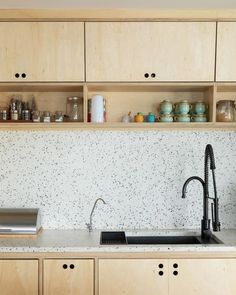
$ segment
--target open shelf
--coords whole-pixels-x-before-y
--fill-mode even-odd
[[[236,83],[217,83],[216,88],[216,92],[214,101],[215,103],[215,108],[218,102],[221,100],[234,100],[236,103]],[[226,124],[226,126],[235,125],[236,125],[236,122],[217,122],[217,124]],[[235,120],[236,118],[236,113],[235,115]]]
[[[111,123],[116,123],[121,122],[122,116],[126,114],[130,111],[133,116],[139,112],[146,115],[150,112],[154,113],[158,118],[159,114],[159,109],[160,103],[164,100],[168,100],[175,104],[183,100],[187,100],[191,104],[198,101],[203,101],[208,107],[208,121],[213,123],[213,105],[214,83],[200,83],[164,83],[146,84],[142,83],[136,84],[108,84],[87,84],[87,99],[96,94],[101,94],[106,99],[107,121]]]
[[[144,115],[148,115],[150,111],[158,118],[160,114],[159,113],[160,103],[165,100],[169,100],[174,105],[179,102],[185,100],[190,104],[200,101],[203,101],[207,107],[207,116],[209,122],[214,122],[213,118],[213,105],[214,83],[174,83],[160,83],[146,84],[142,83],[136,84],[120,84],[109,83],[105,84],[87,84],[87,99],[98,93],[102,95],[106,99],[107,121],[109,123],[117,123],[121,122],[123,116],[129,113],[133,116],[140,112]]]
[[[81,106],[81,122],[45,123],[21,122],[12,121],[8,122],[0,121],[0,130],[86,130],[187,130],[236,130],[236,122],[228,123],[220,122],[216,122],[216,102],[220,99],[232,99],[236,98],[236,83],[81,83],[27,83],[23,84],[11,83],[0,83],[0,107],[5,107],[9,103],[10,97],[14,94],[19,94],[23,96],[25,100],[33,95],[35,96],[38,107],[41,111],[45,110],[53,112],[58,111],[66,111],[66,98],[69,96],[78,96],[83,97],[83,102]],[[187,100],[190,104],[200,100],[205,102],[208,106],[208,117],[209,121],[205,123],[194,123],[196,122],[182,123],[177,122],[169,123],[156,122],[154,123],[121,123],[121,117],[131,111],[133,116],[138,112],[145,114],[152,112],[158,116],[158,111],[160,102],[167,99],[174,104],[182,100]],[[96,94],[101,94],[106,98],[107,114],[108,121],[101,124],[87,123],[87,109],[88,99]]]
[[[55,84],[49,83],[28,83],[23,85],[15,83],[0,83],[0,109],[8,108],[10,100],[13,96],[18,96],[22,97],[24,101],[30,101],[34,95],[38,111],[48,111],[52,114],[58,111],[62,111],[65,115],[66,109],[67,97],[74,96],[84,97],[84,89],[83,84],[65,83],[59,83]],[[82,99],[80,110],[80,117],[82,123],[84,120],[84,103]],[[0,129],[2,126],[2,124],[9,124],[14,127],[17,124],[30,124],[26,122],[16,122],[13,126],[11,122],[6,122],[0,121]]]

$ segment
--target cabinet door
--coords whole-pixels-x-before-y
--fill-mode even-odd
[[[38,260],[0,260],[0,295],[38,295]]]
[[[5,22],[0,22],[0,82],[5,81],[25,82],[26,81],[84,81],[84,23],[76,22]],[[15,77],[17,73],[20,77]],[[25,77],[21,76],[25,73]]]
[[[218,24],[217,37],[217,49],[216,70],[216,80],[219,81],[236,81],[236,22],[219,22]]]
[[[86,259],[84,260],[65,260],[44,260],[44,278],[43,285],[44,295],[63,295],[67,294],[76,295],[94,295],[94,265],[93,260]]]
[[[86,23],[86,77],[87,81],[143,81],[147,82],[162,81],[214,81],[215,56],[215,46],[216,22],[98,22]],[[144,77],[147,73],[149,77]]]
[[[236,268],[236,259],[183,259],[181,260],[170,260],[169,271],[169,295],[181,295],[185,294],[192,295],[207,295],[211,294],[218,295],[236,295],[236,282],[235,278]]]
[[[99,260],[99,295],[142,295],[146,294],[151,295],[164,295],[168,294],[168,263],[166,260],[144,259],[105,259],[103,260]]]

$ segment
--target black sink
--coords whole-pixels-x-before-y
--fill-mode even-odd
[[[119,245],[120,244],[127,244],[127,240],[125,234],[126,233],[122,231],[118,231],[116,232],[101,232],[100,243],[101,244]]]
[[[197,237],[193,236],[129,236],[131,237],[127,237],[127,240],[128,244],[201,244],[201,242]]]
[[[201,240],[203,239],[199,236],[127,236],[126,237],[125,232],[121,231],[117,232],[101,232],[101,235],[100,244],[105,245],[141,245],[185,245],[208,244],[221,244],[222,242],[215,237],[214,236],[207,240]]]

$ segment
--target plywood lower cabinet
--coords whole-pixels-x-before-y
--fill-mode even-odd
[[[152,295],[164,295],[168,294],[168,260],[150,259],[109,259],[105,260],[99,260],[99,295],[141,295],[145,294]]]
[[[38,260],[0,260],[0,295],[38,295]]]
[[[71,260],[57,259],[50,259],[44,260],[43,275],[43,294],[46,295],[94,295],[94,261],[91,259],[75,259]]]
[[[236,282],[235,278],[236,268],[236,259],[180,259],[170,260],[166,259],[162,260],[158,259],[104,259],[99,261],[99,295],[141,295],[145,294],[152,295],[181,295],[185,294],[192,295],[207,295],[211,294],[218,295],[236,295]]]
[[[235,278],[236,268],[236,259],[180,259],[178,260],[169,260],[169,295],[181,295],[185,294],[192,295],[208,295],[212,294],[217,295],[236,295],[236,282]]]

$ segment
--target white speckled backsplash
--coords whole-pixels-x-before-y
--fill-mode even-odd
[[[197,182],[190,184],[186,200],[181,198],[182,185],[187,178],[194,175],[203,177],[204,154],[205,144],[212,143],[216,159],[216,176],[218,193],[220,200],[220,218],[223,228],[236,228],[236,132],[203,132],[131,131],[63,131],[58,132],[0,132],[0,207],[39,207],[41,211],[43,228],[55,228],[62,229],[85,228],[85,223],[89,221],[89,216],[94,200],[99,197],[106,199],[107,205],[99,203],[94,215],[94,228],[125,228],[136,229],[145,228],[150,229],[199,228],[202,215],[202,189],[201,184]]]

